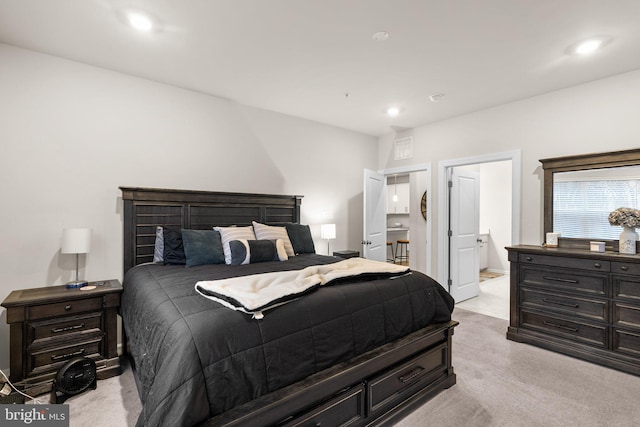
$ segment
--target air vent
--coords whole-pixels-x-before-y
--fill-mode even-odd
[[[399,160],[408,159],[413,157],[413,137],[405,137],[407,138],[402,138],[394,140],[394,159]]]

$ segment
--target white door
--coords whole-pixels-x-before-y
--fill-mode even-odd
[[[479,176],[478,172],[460,170],[453,168],[451,175],[449,188],[450,194],[450,259],[449,274],[451,287],[450,292],[457,303],[479,295],[479,255],[478,248],[479,226]]]
[[[364,204],[363,257],[368,259],[382,261],[386,261],[386,184],[384,176],[372,170],[364,169],[364,187],[363,191],[364,197]]]

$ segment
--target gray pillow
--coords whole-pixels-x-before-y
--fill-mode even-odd
[[[294,250],[295,254],[312,253],[316,253],[309,226],[295,223],[287,223],[285,226]]]
[[[225,264],[225,259],[220,235],[217,231],[211,230],[202,230],[182,229],[182,236],[187,267],[209,264]]]

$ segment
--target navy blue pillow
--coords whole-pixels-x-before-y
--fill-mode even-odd
[[[285,226],[294,250],[295,254],[312,253],[316,253],[309,226],[295,223],[287,223]]]
[[[193,266],[209,264],[225,264],[225,258],[222,245],[220,233],[213,230],[202,230],[182,229],[182,239],[184,243],[184,251],[186,259],[186,265],[190,267]]]
[[[164,247],[163,259],[165,263],[183,265],[186,263],[182,235],[181,231],[165,227],[163,227]]]

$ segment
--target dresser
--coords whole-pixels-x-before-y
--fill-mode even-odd
[[[79,356],[89,357],[96,362],[98,380],[118,375],[121,371],[117,350],[117,315],[122,287],[118,280],[107,280],[99,282],[90,282],[86,289],[67,289],[65,285],[15,290],[1,303],[6,309],[6,319],[10,327],[10,379],[27,394],[36,395],[50,391],[52,381],[60,367],[69,359]]]
[[[522,245],[507,247],[510,264],[510,325],[507,332],[507,339],[530,344],[576,357],[605,366],[640,375],[640,255],[625,255],[614,252],[598,253],[580,249],[548,248]]]

